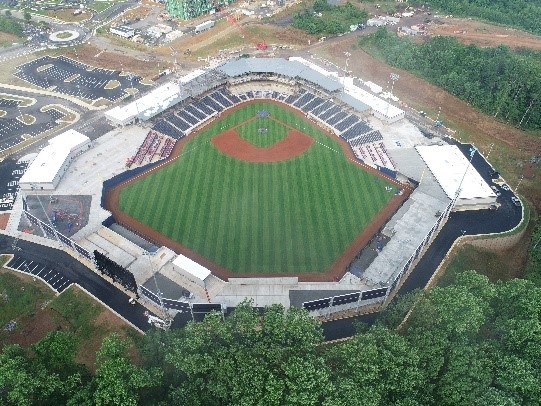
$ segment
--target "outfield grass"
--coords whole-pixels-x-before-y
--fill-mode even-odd
[[[131,184],[120,192],[120,210],[233,272],[298,273],[325,271],[393,196],[384,189],[390,184],[362,169],[346,158],[339,143],[299,116],[275,104],[262,102],[248,105],[224,117],[185,145],[183,151],[174,163]],[[215,148],[211,142],[212,137],[254,116],[256,111],[267,109],[274,118],[313,137],[316,141],[304,154],[285,161],[269,163],[253,163],[241,161],[225,155]]]

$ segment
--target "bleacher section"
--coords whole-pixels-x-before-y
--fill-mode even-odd
[[[348,114],[342,111],[339,112],[327,120],[326,121],[327,123],[333,127],[334,127],[334,125],[345,118]]]
[[[307,113],[311,111],[315,108],[321,105],[324,101],[322,98],[316,97],[314,99],[301,108],[301,110]]]
[[[350,143],[354,146],[371,143],[379,141],[381,141],[383,138],[380,132],[376,130],[377,131],[371,131],[367,133],[365,133],[355,138],[351,139]]]
[[[156,122],[152,129],[161,133],[172,137],[176,139],[180,139],[180,138],[184,137],[185,134],[180,130],[166,121],[164,120],[159,120],[161,121]]]
[[[181,130],[184,131],[188,130],[191,126],[191,125],[184,121],[174,114],[170,114],[166,116],[165,116],[164,120]]]
[[[325,121],[334,115],[341,111],[341,109],[337,106],[333,106],[323,113],[317,116],[322,120]]]
[[[305,93],[292,105],[298,108],[300,108],[309,102],[315,97],[312,93],[308,92]]]
[[[181,138],[198,126],[202,124],[217,113],[219,113],[232,106],[234,102],[237,103],[242,101],[240,97],[235,96],[226,89],[222,87],[205,96],[199,100],[190,103],[183,106],[175,112],[171,113],[160,119],[154,124],[153,129],[154,130],[177,139]]]
[[[200,120],[204,120],[206,116],[205,114],[198,110],[193,106],[192,105],[188,105],[184,107],[184,110],[189,113],[193,116]]]
[[[312,110],[312,114],[318,116],[324,112],[332,106],[333,106],[333,102],[329,101],[325,101],[324,103]]]
[[[295,94],[284,93],[280,91],[263,89],[251,89],[247,86],[243,85],[236,88],[236,94],[231,93],[226,87],[217,88],[198,99],[181,106],[175,111],[158,120],[154,125],[153,130],[176,139],[181,138],[216,115],[240,102],[255,99],[273,99],[283,102],[316,118],[329,127],[339,136],[349,143],[356,157],[366,163],[378,167],[386,167],[394,170],[394,165],[386,150],[381,133],[371,127],[357,115],[350,113],[350,107],[344,110],[341,106],[312,92],[301,89]],[[169,156],[175,144],[170,138],[166,138],[158,153],[157,147],[162,144],[145,143],[141,146],[142,154],[147,147],[146,157],[149,153],[158,154],[160,158]],[[141,160],[139,153],[134,157],[134,163]]]
[[[352,140],[362,135],[373,131],[373,130],[369,125],[362,121],[360,121],[341,134],[342,135],[340,136],[346,140]],[[362,142],[365,143],[367,142]]]
[[[355,115],[351,114],[343,120],[338,123],[334,126],[337,130],[342,131],[344,131],[349,128],[353,125],[359,122],[359,118]]]

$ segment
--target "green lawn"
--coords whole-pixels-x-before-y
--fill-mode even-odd
[[[283,272],[296,273],[325,271],[393,196],[384,189],[388,183],[368,173],[346,158],[339,144],[304,119],[274,104],[261,102],[249,105],[226,116],[185,145],[183,152],[173,164],[134,183],[120,192],[120,209],[126,213],[233,272]],[[273,163],[253,163],[240,161],[225,155],[215,148],[209,139],[221,132],[255,116],[256,111],[267,109],[274,118],[313,137],[316,141],[304,154],[285,161]]]

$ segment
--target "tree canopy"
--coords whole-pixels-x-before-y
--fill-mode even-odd
[[[0,31],[3,32],[9,33],[18,36],[22,36],[22,27],[20,23],[14,18],[6,15],[7,16],[0,16]]]
[[[350,26],[359,24],[365,22],[368,16],[365,10],[356,7],[348,1],[345,5],[330,5],[324,0],[316,0],[312,8],[308,8],[298,13],[293,16],[293,27],[304,30],[310,34],[317,35],[327,35],[344,33],[350,31]]]
[[[242,405],[409,405],[538,405],[541,395],[541,290],[533,282],[523,279],[494,283],[471,270],[459,274],[453,284],[418,294],[416,303],[406,325],[398,331],[384,323],[361,329],[351,340],[324,345],[321,325],[304,310],[273,305],[260,312],[244,302],[225,320],[218,314],[211,314],[201,323],[191,323],[184,329],[152,332],[139,339],[137,364],[128,355],[127,342],[114,335],[105,340],[97,355],[97,369],[93,376],[73,360],[75,338],[67,333],[53,332],[29,349],[7,344],[0,354],[0,404],[133,405],[137,404]]]

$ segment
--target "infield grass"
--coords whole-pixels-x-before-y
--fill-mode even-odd
[[[258,147],[264,148],[269,147],[286,137],[289,131],[289,129],[283,125],[269,118],[255,118],[240,126],[235,129],[240,137]],[[267,131],[260,134],[260,129]]]
[[[234,273],[289,273],[324,272],[362,231],[391,198],[393,194],[385,190],[389,183],[367,172],[346,158],[339,143],[299,116],[275,104],[262,102],[248,105],[222,118],[186,144],[175,162],[129,185],[120,192],[120,210]],[[316,142],[303,154],[291,159],[270,163],[254,163],[237,160],[216,149],[211,142],[212,137],[255,116],[256,111],[268,110],[275,119],[314,138]]]

